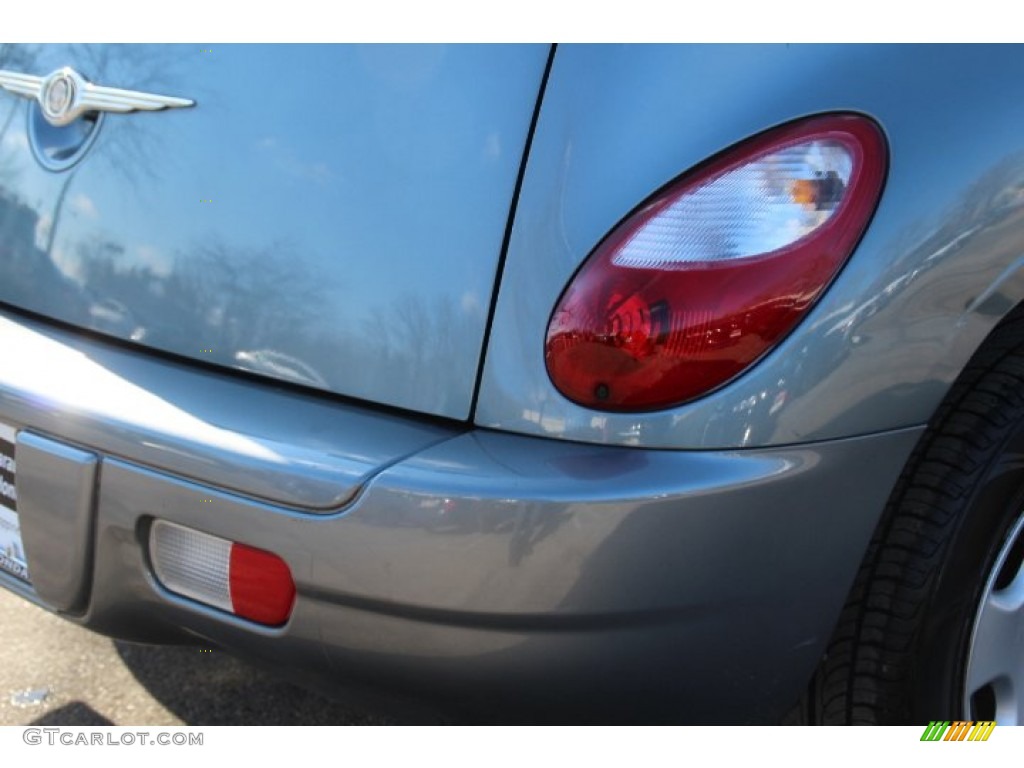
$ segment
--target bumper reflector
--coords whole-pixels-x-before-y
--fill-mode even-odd
[[[258,623],[275,626],[284,624],[289,617],[294,603],[295,587],[288,565],[279,557],[268,552],[159,519],[151,526],[149,547],[156,577],[163,586],[170,591]]]

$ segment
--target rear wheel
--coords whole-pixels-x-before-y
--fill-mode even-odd
[[[1024,725],[1024,653],[1021,648],[1024,639],[1024,568],[1022,564],[1024,552],[1024,515],[1020,515],[1003,545],[983,590],[967,651],[963,708],[971,719],[994,720],[1001,724]],[[1006,653],[1007,649],[1016,649],[1017,653]]]
[[[823,723],[924,723],[936,719],[995,720],[1001,724],[1024,724],[1024,399],[1024,311],[1015,311],[996,329],[955,384],[912,457],[876,531],[827,652],[796,715],[797,721]]]

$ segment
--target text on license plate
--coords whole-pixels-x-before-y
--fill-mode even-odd
[[[7,425],[0,423],[0,571],[5,571],[27,581],[28,573],[21,536],[17,507],[15,446],[16,434],[14,429]]]

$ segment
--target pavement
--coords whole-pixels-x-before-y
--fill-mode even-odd
[[[3,629],[0,647],[0,725],[41,725],[72,726],[99,725],[371,725],[392,723],[381,716],[357,711],[287,683],[216,650],[180,647],[146,646],[115,641],[76,626],[0,589],[0,625]]]

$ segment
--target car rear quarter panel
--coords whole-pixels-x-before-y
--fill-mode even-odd
[[[560,46],[555,56],[526,171],[496,309],[475,419],[481,426],[581,441],[695,449],[795,443],[861,434],[925,423],[967,360],[1004,313],[1024,297],[1021,263],[1024,245],[1024,55],[1014,46],[776,46]],[[578,407],[557,393],[546,374],[543,352],[546,325],[559,295],[583,260],[615,223],[658,188],[710,156],[769,127],[812,114],[841,110],[865,113],[880,122],[890,144],[890,173],[876,216],[852,258],[811,314],[785,341],[748,372],[707,397],[674,409],[649,414],[604,414]]]

